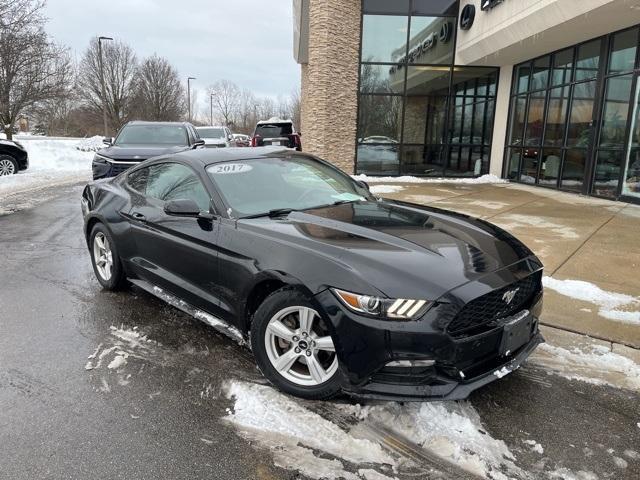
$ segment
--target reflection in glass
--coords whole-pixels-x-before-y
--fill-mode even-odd
[[[523,151],[523,160],[520,178],[520,182],[532,184],[536,183],[538,173],[539,155],[540,151],[536,148],[525,148]]]
[[[360,114],[358,134],[360,141],[368,137],[385,137],[391,142],[399,142],[400,138],[401,117],[402,107],[402,97],[396,96],[370,95],[360,95]]]
[[[587,79],[595,78],[598,74],[600,54],[601,48],[602,40],[597,40],[581,45],[578,49],[578,53],[576,65],[576,72],[575,81],[581,81]]]
[[[544,125],[544,113],[546,92],[543,91],[530,94],[525,140],[525,145],[530,146],[534,146],[541,145]]]
[[[573,96],[568,127],[567,142],[567,146],[584,147],[588,146],[592,129],[593,121],[593,111],[596,85],[596,81],[584,83],[575,85],[573,89]]]
[[[407,95],[448,95],[450,72],[450,67],[409,66],[407,74]]]
[[[552,80],[552,85],[555,86],[565,84],[571,82],[571,77],[573,66],[574,49],[571,48],[554,54]]]
[[[602,196],[613,198],[616,196],[621,170],[622,160],[624,153],[620,150],[600,150],[597,156],[592,194]]]
[[[360,88],[362,93],[402,94],[404,90],[404,73],[399,73],[391,74],[391,66],[385,65],[361,64]]]
[[[522,155],[522,149],[518,148],[510,148],[508,155],[509,162],[508,167],[507,178],[511,180],[516,180],[518,176]]]
[[[363,20],[362,43],[362,62],[385,62],[398,63],[402,57],[406,56],[406,46],[408,23],[408,16],[380,15],[364,15]]]
[[[602,118],[602,122],[600,138],[600,147],[615,147],[622,148],[625,141],[626,128],[629,112],[629,107],[632,79],[632,75],[611,78],[607,80],[606,95]]]
[[[531,64],[527,63],[516,67],[516,71],[514,85],[514,93],[523,93],[528,91],[529,87],[529,81],[531,69]]]
[[[445,176],[464,176],[468,177],[481,175],[488,173],[489,165],[490,148],[480,146],[474,147],[462,146],[460,147],[451,145],[450,151],[445,171]]]
[[[561,187],[561,189],[581,192],[584,180],[584,174],[586,162],[587,150],[585,149],[570,149],[565,152],[564,166],[563,164]]]
[[[378,175],[399,175],[399,145],[395,143],[376,144],[372,143],[360,143],[357,148],[357,157],[356,161],[357,169],[357,173],[364,173]],[[366,138],[365,142],[380,140],[375,138]]]
[[[640,198],[640,81],[638,81],[636,87],[635,98],[633,103],[635,110],[633,113],[631,131],[627,153],[623,186],[622,193],[629,196]]]
[[[410,146],[405,145],[402,154],[403,170],[409,174],[419,175],[440,176],[443,174],[443,163],[441,151],[442,145],[432,145]]]
[[[510,139],[510,145],[521,145],[523,142],[525,122],[525,118],[527,101],[526,96],[521,96],[512,98],[511,116]]]
[[[613,38],[613,44],[610,58],[609,69],[609,73],[615,73],[632,71],[634,68],[638,43],[638,30],[636,27],[635,29],[629,30],[616,34]]]
[[[546,88],[548,83],[550,62],[550,58],[551,57],[547,56],[536,60],[533,64],[532,77],[530,90],[538,90]]]
[[[541,156],[542,162],[539,179],[539,184],[542,185],[555,187],[557,186],[562,158],[562,149],[546,148],[543,151]]]
[[[454,37],[456,28],[454,17],[412,17],[411,22],[411,31],[409,43],[408,63],[413,64],[451,64],[453,60]]]
[[[561,87],[550,90],[549,101],[547,117],[547,121],[544,145],[559,146],[563,145],[566,125],[566,116],[569,103],[569,97],[570,87]]]
[[[442,143],[445,118],[446,97],[407,97],[405,108],[404,131],[404,143],[423,144],[421,143],[434,144]]]

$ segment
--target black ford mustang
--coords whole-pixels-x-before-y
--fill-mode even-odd
[[[107,289],[123,288],[127,279],[225,332],[249,343],[262,373],[281,390],[306,398],[322,399],[341,391],[367,396],[409,399],[457,399],[517,368],[542,340],[537,322],[542,305],[542,265],[530,250],[508,233],[484,221],[425,206],[375,198],[364,183],[356,181],[328,163],[311,156],[277,148],[197,150],[151,158],[111,180],[94,182],[84,189],[82,201],[86,238],[98,281]]]

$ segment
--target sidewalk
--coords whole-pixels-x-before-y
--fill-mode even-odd
[[[513,184],[419,183],[392,183],[403,190],[392,193],[381,193],[382,196],[448,209],[485,219],[502,227],[518,237],[536,253],[545,265],[545,305],[542,323],[553,327],[640,349],[640,206],[580,196],[542,188]],[[373,191],[389,191],[390,182],[370,183]]]

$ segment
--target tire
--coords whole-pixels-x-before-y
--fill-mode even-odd
[[[316,307],[305,294],[296,288],[286,287],[271,294],[258,308],[253,318],[251,329],[251,346],[258,366],[263,374],[272,385],[289,394],[311,400],[323,400],[331,397],[340,391],[341,374],[332,336],[326,326],[326,322],[318,312]],[[311,329],[307,328],[311,319]]]
[[[8,155],[0,155],[0,176],[6,176],[10,175],[17,174],[19,170],[19,166],[16,160],[12,157]]]
[[[89,238],[89,248],[94,272],[98,281],[104,289],[111,291],[115,291],[123,289],[126,285],[126,280],[122,264],[112,237],[106,227],[102,223],[97,223],[91,231]]]

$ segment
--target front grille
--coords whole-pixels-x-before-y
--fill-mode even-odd
[[[125,171],[131,167],[135,165],[131,164],[118,164],[112,163],[111,165],[110,176],[116,176]]]
[[[501,319],[515,314],[523,310],[531,307],[531,303],[542,288],[541,283],[541,273],[538,272],[507,286],[484,295],[466,304],[449,324],[447,328],[448,333],[455,337],[465,336],[481,327],[490,327]],[[514,290],[515,294],[511,302],[507,303],[504,298],[505,294]]]

